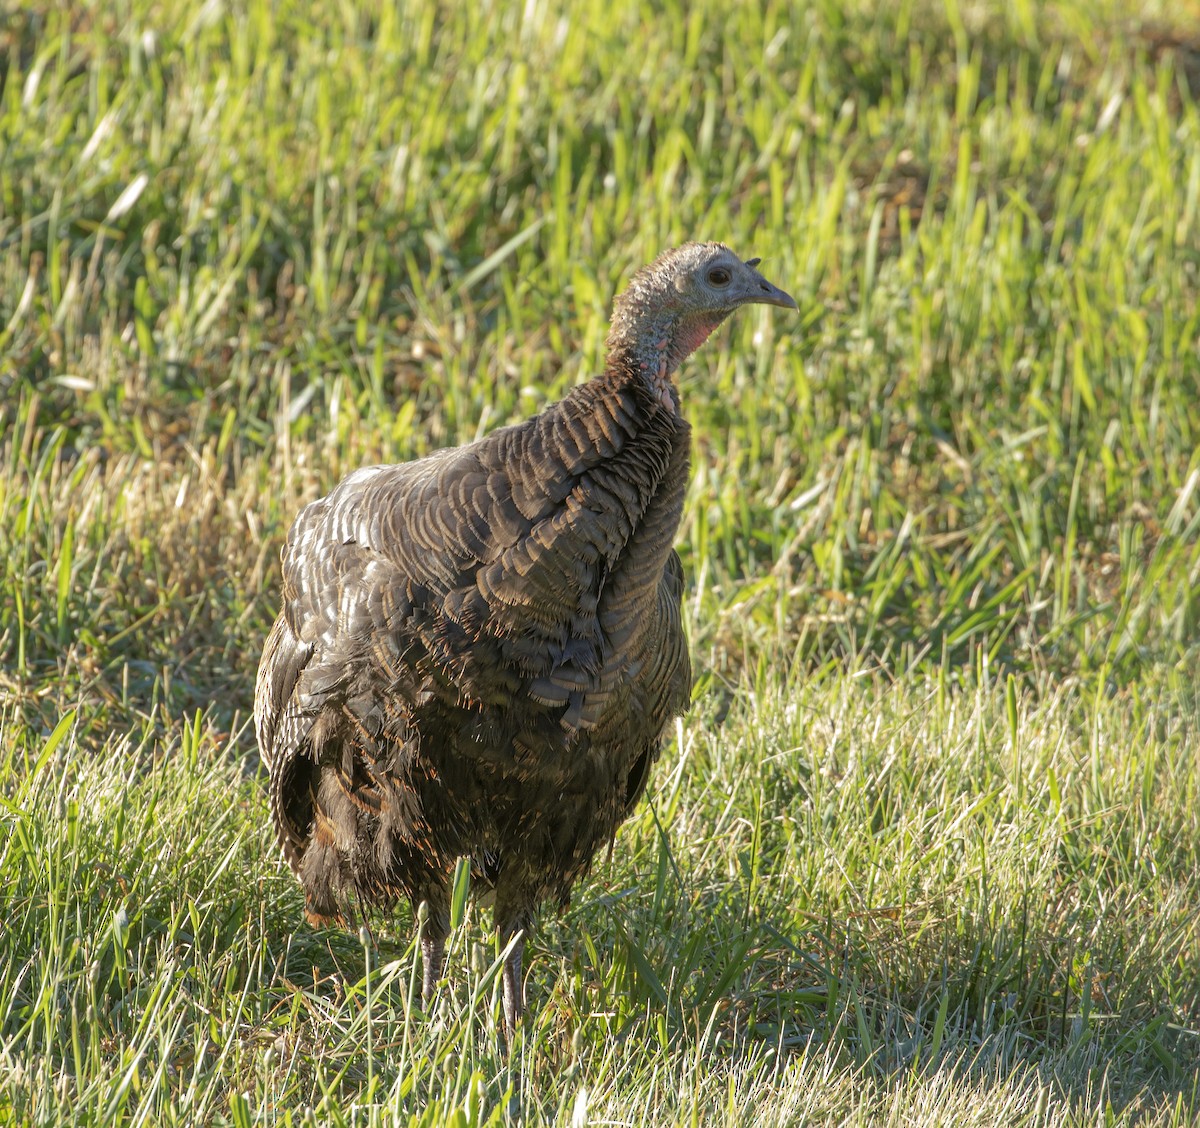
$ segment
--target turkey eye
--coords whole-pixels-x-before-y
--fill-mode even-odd
[[[708,279],[711,284],[715,286],[725,286],[730,282],[731,278],[730,272],[725,268],[718,267],[711,270],[708,275]]]

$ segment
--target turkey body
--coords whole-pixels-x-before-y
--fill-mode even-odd
[[[666,253],[636,276],[616,303],[605,371],[526,422],[407,464],[361,468],[299,514],[282,553],[282,606],[259,665],[255,710],[258,742],[270,773],[270,806],[282,852],[302,883],[310,921],[340,920],[405,898],[430,910],[422,939],[425,999],[433,990],[448,929],[451,880],[458,857],[470,857],[475,880],[493,893],[497,931],[511,944],[504,972],[505,1022],[510,1030],[522,1011],[521,944],[542,900],[565,904],[574,885],[637,804],[670,723],[690,702],[691,671],[680,614],[684,575],[673,546],[689,472],[690,433],[670,374],[738,304],[759,302],[795,308],[795,302],[721,244],[691,244]]]
[[[256,709],[261,747],[270,751],[272,813],[285,855],[303,882],[309,914],[316,920],[346,916],[349,894],[367,905],[384,905],[401,896],[428,902],[434,927],[448,926],[449,882],[458,856],[471,856],[476,876],[495,889],[497,920],[525,929],[534,906],[547,897],[566,902],[572,886],[638,800],[668,722],[687,706],[692,675],[680,619],[683,571],[671,546],[689,474],[689,426],[637,381],[599,380],[582,386],[534,419],[409,464],[360,469],[299,515],[283,553],[283,608],[264,650]]]

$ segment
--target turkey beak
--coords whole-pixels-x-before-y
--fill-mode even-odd
[[[755,258],[745,261],[746,277],[743,281],[741,300],[746,303],[766,304],[794,310],[798,309],[796,301],[787,293],[767,281],[756,268],[761,259]]]

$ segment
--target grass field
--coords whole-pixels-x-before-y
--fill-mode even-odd
[[[652,15],[628,0],[380,4],[373,13],[342,0],[121,0],[68,5],[34,0],[0,18],[0,1123],[138,1124],[604,1124],[1181,1125],[1200,1118],[1200,5],[1091,3],[662,0]],[[260,645],[278,606],[278,547],[296,510],[361,463],[406,459],[530,414],[599,366],[612,293],[663,247],[693,236],[725,240],[798,297],[801,312],[746,310],[685,367],[680,389],[695,430],[694,474],[681,533],[696,695],[641,807],[563,917],[546,916],[532,943],[528,1019],[510,1061],[497,1051],[496,952],[484,913],[468,907],[432,1016],[413,1007],[413,923],[406,909],[367,935],[313,931],[275,847],[249,717]]]

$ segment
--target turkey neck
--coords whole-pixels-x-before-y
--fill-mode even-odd
[[[678,394],[672,379],[680,364],[706,340],[732,311],[726,310],[703,310],[684,313],[653,311],[637,300],[636,296],[627,295],[615,311],[608,339],[608,374],[642,381],[668,410],[678,413]]]

